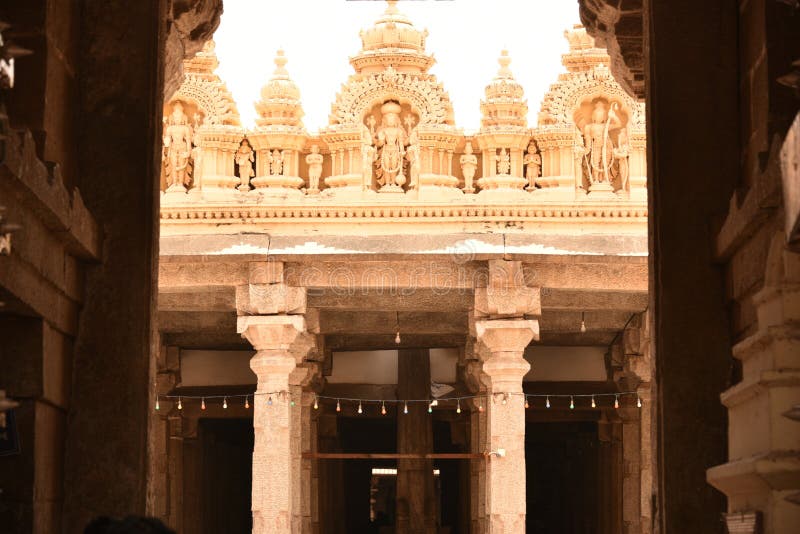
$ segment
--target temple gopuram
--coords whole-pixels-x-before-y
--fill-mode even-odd
[[[564,31],[569,44],[561,71],[532,117],[523,87],[514,78],[511,51],[500,50],[497,74],[485,83],[480,129],[467,135],[456,123],[445,83],[429,72],[435,59],[426,49],[427,31],[418,28],[390,0],[383,14],[360,34],[362,48],[349,59],[353,72],[333,99],[327,127],[310,133],[303,124],[302,88],[292,82],[290,58],[278,49],[273,74],[261,90],[255,127],[243,127],[233,98],[218,74],[213,40],[184,65],[184,82],[164,107],[158,303],[159,354],[153,392],[151,510],[178,532],[331,533],[650,533],[654,467],[649,324],[645,109],[611,77],[609,56],[580,25]]]

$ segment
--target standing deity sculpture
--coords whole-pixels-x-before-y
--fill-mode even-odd
[[[497,163],[497,171],[499,175],[509,175],[511,168],[510,161],[510,157],[509,153],[506,148],[502,148],[500,154],[495,156],[495,159]]]
[[[609,132],[619,128],[623,125],[616,113],[618,106],[616,102],[611,104],[610,108],[607,112],[605,104],[601,101],[597,101],[591,115],[591,121],[583,128],[584,142],[584,153],[587,159],[589,170],[589,179],[591,184],[598,183],[605,183],[610,184],[610,168],[613,161],[613,146]]]
[[[319,192],[319,182],[322,171],[323,157],[317,144],[313,144],[311,147],[311,152],[306,156],[305,160],[308,166],[309,180],[309,184],[308,193],[315,194]]]
[[[585,189],[584,182],[584,170],[588,171],[588,166],[584,164],[585,151],[583,135],[579,131],[575,130],[575,137],[572,148],[575,183],[575,189]]]
[[[419,184],[420,162],[420,150],[417,130],[414,126],[415,122],[414,117],[408,114],[405,118],[405,122],[408,128],[408,146],[406,150],[406,159],[408,160],[409,166],[410,189],[416,189]]]
[[[167,187],[167,191],[185,191],[187,186],[192,180],[188,169],[192,148],[193,131],[181,102],[177,101],[173,105],[173,112],[166,120],[166,127],[163,139],[164,153],[164,163]]]
[[[464,180],[464,192],[469,193],[473,193],[474,191],[473,181],[477,165],[477,156],[473,153],[473,149],[471,141],[467,141],[464,154],[460,158],[460,163]]]
[[[629,162],[630,148],[627,130],[628,129],[623,127],[619,131],[617,145],[613,150],[613,157],[618,161],[618,172],[620,179],[620,191],[629,191]]]
[[[240,183],[238,187],[239,190],[245,192],[249,191],[249,181],[255,174],[253,167],[255,161],[254,152],[247,138],[244,138],[241,143],[240,146],[235,154],[235,162],[238,168]]]
[[[373,144],[373,133],[375,120],[370,116],[372,129],[363,124],[361,127],[361,152],[362,160],[361,164],[362,184],[363,191],[372,189],[372,170],[376,157],[376,150]]]
[[[403,171],[405,151],[408,141],[408,136],[400,121],[401,106],[396,101],[388,101],[381,106],[382,119],[376,133],[376,145],[379,152],[376,165],[378,182],[386,189],[398,190],[407,181]]]
[[[528,181],[527,189],[532,192],[535,188],[535,183],[540,174],[542,163],[541,155],[537,152],[535,143],[532,140],[528,146],[527,153],[524,158],[523,161],[526,171],[526,178]]]
[[[267,152],[269,167],[270,174],[275,176],[283,174],[284,168],[284,152],[277,149],[275,149],[271,152]]]

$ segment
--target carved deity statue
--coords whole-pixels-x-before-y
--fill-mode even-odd
[[[586,156],[589,169],[589,178],[591,183],[610,183],[610,168],[613,161],[613,145],[609,135],[610,131],[620,128],[622,124],[616,113],[618,105],[615,101],[607,112],[605,105],[602,101],[597,101],[591,116],[591,121],[584,128],[584,152]]]
[[[497,170],[498,174],[502,175],[506,175],[510,174],[510,157],[509,153],[506,148],[502,148],[500,154],[495,156],[495,160],[497,161]]]
[[[361,125],[361,152],[362,160],[361,164],[362,182],[363,190],[369,190],[372,186],[372,168],[376,158],[376,150],[373,144],[373,134],[371,129],[364,124]],[[374,118],[370,116],[371,124],[374,129]]]
[[[535,183],[540,174],[542,164],[541,155],[536,150],[535,143],[531,142],[528,146],[527,153],[524,158],[523,161],[526,171],[526,178],[528,181],[527,189],[531,191],[535,189]]]
[[[408,161],[409,167],[410,189],[416,189],[419,184],[420,162],[420,150],[417,130],[414,126],[415,122],[413,116],[407,115],[404,121],[408,128],[408,146],[406,150],[406,158]]]
[[[408,143],[408,136],[400,121],[401,106],[396,102],[388,101],[381,107],[382,119],[376,133],[376,145],[379,152],[376,165],[378,182],[385,187],[395,188],[403,185],[406,180],[403,170],[405,150]]]
[[[311,152],[306,156],[305,160],[308,166],[309,180],[309,192],[315,193],[319,191],[319,182],[322,171],[323,157],[317,144],[311,145]]]
[[[477,156],[473,153],[473,149],[471,141],[467,141],[465,148],[465,153],[460,158],[460,163],[464,180],[464,191],[467,193],[473,193],[474,191],[473,180],[477,166]]]
[[[242,141],[234,157],[239,172],[240,184],[237,188],[241,191],[249,191],[249,179],[256,175],[253,168],[254,160],[254,152],[247,138],[242,140]]]
[[[166,120],[163,142],[165,151],[164,156],[165,171],[168,190],[177,191],[185,191],[185,186],[189,184],[191,178],[188,169],[192,146],[193,130],[185,113],[182,103],[178,101],[174,103],[172,113]]]
[[[267,152],[269,167],[270,175],[282,175],[284,170],[284,152],[277,149],[275,149],[271,152]]]
[[[627,130],[627,128],[623,128],[619,129],[617,146],[613,150],[613,157],[618,161],[618,171],[621,183],[620,188],[623,191],[629,191],[629,162],[630,148]]]
[[[572,148],[575,182],[576,189],[584,189],[584,171],[588,170],[588,166],[584,165],[585,152],[584,141],[582,134],[576,130]]]

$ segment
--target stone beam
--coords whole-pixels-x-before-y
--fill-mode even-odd
[[[443,260],[426,260],[421,257],[413,261],[327,261],[310,264],[287,262],[285,268],[286,282],[290,285],[310,288],[335,288],[339,290],[352,290],[364,288],[380,290],[388,292],[394,289],[423,288],[435,288],[444,293],[457,290],[485,286],[488,274],[488,270],[484,262],[470,261],[462,263]]]
[[[648,292],[648,267],[645,258],[635,257],[619,258],[620,261],[579,261],[569,258],[562,258],[558,261],[548,261],[526,262],[523,267],[526,285],[536,287],[558,289],[595,289],[609,291],[614,290]]]
[[[546,288],[541,293],[541,305],[543,310],[607,311],[612,310],[635,312],[642,312],[648,306],[648,295],[646,291],[604,291]]]
[[[198,333],[202,332],[207,333],[214,332],[224,333],[235,332],[237,319],[236,314],[232,312],[208,311],[192,312],[176,311],[159,311],[158,316],[158,326],[161,333],[174,333],[185,332]]]
[[[399,324],[400,330],[417,334],[464,334],[468,331],[467,315],[461,312],[449,313],[423,312],[405,313],[383,312],[345,311],[327,311],[320,312],[319,327],[322,334],[347,334],[368,335],[372,334],[395,335]]]
[[[163,292],[186,287],[215,288],[248,284],[267,284],[284,283],[289,286],[307,288],[310,297],[334,293],[340,301],[333,307],[348,307],[365,289],[369,294],[404,297],[426,288],[435,299],[471,291],[477,287],[488,287],[489,270],[486,262],[477,261],[462,262],[418,259],[411,261],[343,261],[286,262],[280,270],[280,262],[224,261],[180,261],[175,258],[168,258],[159,265],[159,286]],[[521,263],[525,286],[557,289],[647,292],[648,278],[647,257],[560,256]],[[253,262],[272,266],[264,276],[254,277],[250,267]]]
[[[541,331],[549,333],[580,333],[581,320],[582,316],[581,312],[573,311],[554,311],[543,314],[539,320]],[[587,332],[592,331],[621,331],[630,317],[631,312],[622,312],[610,311],[600,311],[586,312],[583,316]]]
[[[424,311],[441,310],[466,312],[471,309],[474,301],[473,292],[469,290],[463,290],[442,292],[429,288],[419,288],[411,290],[397,291],[382,291],[375,289],[366,289],[354,291],[341,292],[329,288],[308,290],[307,303],[309,308],[344,310],[403,311]]]
[[[189,288],[162,288],[159,293],[158,300],[158,307],[160,311],[236,311],[235,290],[231,285],[222,287]]]
[[[462,334],[454,335],[437,334],[433,335],[424,335],[405,333],[401,329],[401,343],[395,344],[395,334],[373,335],[329,335],[325,336],[326,347],[333,351],[342,350],[395,350],[401,348],[429,347],[433,348],[454,347],[463,346],[466,337]]]
[[[180,347],[184,349],[205,349],[228,350],[249,350],[250,346],[240,335],[233,332],[178,332],[174,333],[166,333],[162,334],[162,339],[164,343],[172,346]]]

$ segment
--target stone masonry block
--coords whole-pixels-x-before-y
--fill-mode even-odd
[[[236,287],[236,303],[238,314],[249,315],[295,314],[302,314],[306,312],[306,288],[288,286],[284,284],[250,284]]]

